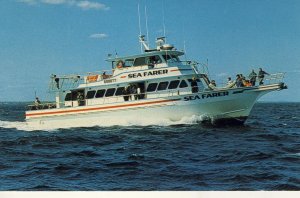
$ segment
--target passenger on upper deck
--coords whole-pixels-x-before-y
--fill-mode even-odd
[[[124,62],[121,60],[120,59],[117,63],[117,68],[118,68],[120,69],[124,67]]]
[[[60,79],[55,75],[53,76],[56,83],[56,86],[58,90],[59,88],[59,81]]]
[[[153,65],[161,63],[161,58],[160,60],[159,56],[153,56],[149,57],[149,63]]]

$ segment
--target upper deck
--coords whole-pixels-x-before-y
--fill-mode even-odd
[[[112,66],[110,71],[89,72],[88,75],[77,75],[75,79],[77,84],[74,84],[74,74],[71,77],[72,86],[67,86],[67,81],[68,77],[64,76],[60,77],[58,76],[52,77],[51,87],[51,91],[65,91],[75,89],[82,89],[90,87],[101,86],[124,83],[130,83],[138,81],[143,81],[153,79],[159,79],[169,77],[174,77],[184,75],[198,74],[195,62],[187,61],[181,61],[180,58],[185,53],[177,50],[171,45],[164,43],[164,38],[158,38],[156,49],[150,49],[143,39],[139,41],[145,46],[145,50],[141,54],[119,57],[109,57],[106,61]]]

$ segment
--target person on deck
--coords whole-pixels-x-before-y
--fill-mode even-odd
[[[244,86],[243,83],[242,77],[239,73],[238,75],[237,73],[236,78],[237,76],[236,81],[236,87],[243,87]]]
[[[124,101],[128,101],[129,99],[129,94],[128,96],[129,92],[129,86],[126,86],[124,89],[122,94],[123,94]]]
[[[137,100],[138,99],[137,92],[137,87],[134,83],[131,87],[131,93],[134,97],[134,100]]]
[[[271,75],[263,70],[261,69],[263,68],[259,68],[258,77],[259,85],[263,85],[264,84],[263,79],[264,81],[264,76],[267,75]]]
[[[227,82],[228,87],[229,86],[232,85],[233,81],[232,81],[231,77],[228,77]]]
[[[83,102],[84,98],[82,93],[80,92],[78,92],[77,97],[78,106],[83,106]]]
[[[210,87],[208,88],[215,89],[216,87],[216,85],[215,80],[212,80],[208,86]]]
[[[198,91],[198,85],[195,77],[193,77],[191,82],[192,92],[193,93],[197,93]]]
[[[39,108],[41,104],[41,102],[37,96],[34,103],[36,107],[36,109],[40,109]]]
[[[232,81],[231,77],[228,77],[227,79],[226,88],[231,88],[235,86],[235,82],[233,81]]]
[[[252,86],[255,86],[257,75],[254,70],[253,68],[252,71],[249,75],[249,79]]]
[[[121,60],[120,59],[117,63],[117,68],[120,69],[124,67],[124,62]]]

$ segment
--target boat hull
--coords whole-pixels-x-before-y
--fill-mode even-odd
[[[140,125],[163,124],[170,122],[184,124],[187,119],[193,117],[192,121],[201,122],[219,125],[228,124],[243,124],[249,115],[256,101],[263,95],[271,91],[282,89],[282,83],[257,87],[251,87],[231,89],[223,89],[192,94],[181,95],[180,92],[171,96],[153,99],[148,99],[123,102],[111,104],[58,109],[31,111],[26,111],[26,120],[29,125],[34,126],[40,126],[60,128],[68,127],[89,126],[93,126],[98,125],[102,126],[115,125]]]

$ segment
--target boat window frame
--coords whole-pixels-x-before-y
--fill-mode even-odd
[[[156,82],[152,82],[154,83],[149,83],[147,87],[146,92],[155,92],[158,86],[158,83]],[[151,84],[156,84],[154,89],[149,90],[151,91],[148,90],[150,85],[153,85]]]
[[[85,98],[88,99],[93,99],[95,97],[96,91],[97,90],[91,90],[87,91]],[[94,92],[94,95],[93,93],[92,98],[90,94],[89,96],[89,93]]]
[[[163,91],[167,89],[169,84],[169,81],[163,81],[159,83],[157,87],[157,91]],[[163,88],[165,89],[163,89],[158,88],[161,86],[159,85],[164,83],[167,83],[165,87]]]
[[[114,96],[115,92],[116,92],[116,88],[110,88],[106,89],[105,97],[110,97]],[[108,91],[113,90],[114,90],[112,93],[112,94]],[[109,92],[109,96],[108,94]],[[110,96],[110,94],[111,94],[111,95]]]
[[[177,89],[181,81],[179,80],[173,80],[169,82],[168,89]],[[177,84],[174,88],[174,84],[171,88],[172,83],[176,83],[177,81]]]
[[[185,88],[189,86],[187,82],[185,82],[187,81],[183,79],[183,81],[182,79],[179,85],[179,88]],[[185,86],[182,86],[183,83],[185,83]]]
[[[135,58],[133,64],[134,67],[142,66],[151,65],[159,64],[163,63],[163,60],[161,56],[157,54],[158,55],[143,56]],[[136,64],[137,60],[140,60],[138,59],[142,59],[145,61],[141,62],[143,64]]]
[[[65,97],[64,101],[68,101],[66,102],[71,101],[72,101],[72,97],[73,99],[71,91],[69,94],[68,92],[65,96]]]
[[[162,54],[163,59],[167,62],[170,63],[181,63],[181,61],[178,55],[176,55],[165,53],[167,54]]]
[[[125,87],[118,87],[115,92],[114,94],[115,96],[119,96],[124,95],[124,93]],[[118,89],[119,90],[122,89],[121,93],[118,93]]]
[[[106,93],[106,89],[101,89],[97,90],[97,91],[95,95],[95,98],[103,98],[104,97]],[[101,97],[97,97],[98,92],[103,90],[104,91]]]

